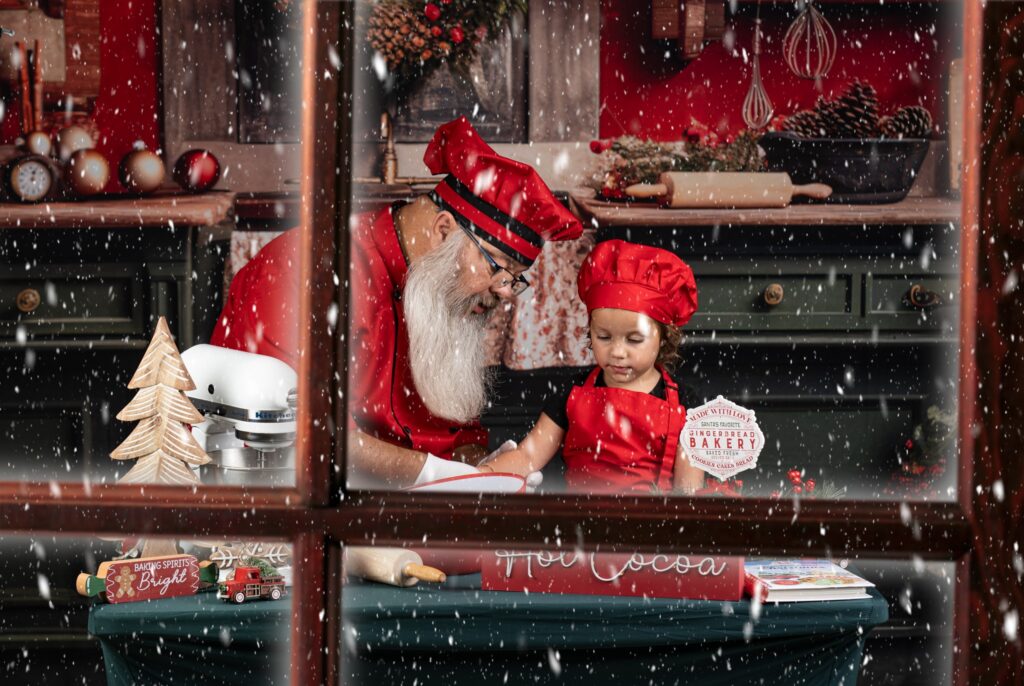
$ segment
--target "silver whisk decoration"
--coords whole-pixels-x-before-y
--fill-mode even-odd
[[[783,39],[783,51],[786,63],[794,74],[805,79],[819,79],[827,74],[835,59],[837,48],[837,36],[832,26],[814,5],[812,0],[806,0],[804,8],[790,26]]]
[[[751,84],[743,104],[743,120],[750,129],[759,130],[767,126],[771,119],[773,112],[773,106],[764,87],[761,76],[759,58],[760,54],[761,22],[759,15],[760,1],[758,7],[758,15],[755,22],[752,56],[752,75]]]

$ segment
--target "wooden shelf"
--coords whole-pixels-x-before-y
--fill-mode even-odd
[[[591,191],[580,189],[570,195],[583,215],[585,222],[595,222],[600,226],[688,227],[707,226],[759,226],[942,225],[960,222],[961,209],[960,200],[940,197],[909,197],[898,203],[879,205],[848,205],[802,204],[776,209],[666,209],[653,204],[607,202],[594,199]]]
[[[172,222],[176,225],[199,226],[214,226],[234,217],[235,194],[230,192],[211,192],[200,194],[188,194],[167,192],[140,198],[125,196],[105,196],[100,199],[32,204],[0,203],[0,229],[23,228],[114,228],[167,227]]]

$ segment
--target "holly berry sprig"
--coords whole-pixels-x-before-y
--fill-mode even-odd
[[[838,488],[833,483],[826,481],[819,485],[815,479],[804,479],[804,470],[794,468],[785,473],[790,485],[785,491],[779,490],[772,492],[771,497],[778,499],[786,497],[807,497],[823,499],[835,499],[844,496],[847,488]]]
[[[787,471],[787,478],[790,483],[790,488],[785,491],[778,490],[771,493],[772,498],[792,497],[813,494],[817,487],[815,480],[811,479],[804,480],[802,470],[794,468]]]
[[[800,494],[805,492],[809,493],[813,493],[816,487],[816,483],[814,479],[803,480],[803,476],[801,470],[797,469],[792,469],[787,472],[787,477],[791,484],[793,493]]]

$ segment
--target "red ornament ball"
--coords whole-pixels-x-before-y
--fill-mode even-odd
[[[455,44],[460,44],[465,39],[465,35],[463,30],[460,26],[456,26],[451,28],[449,33],[452,40]]]
[[[210,151],[202,149],[193,149],[185,152],[180,156],[175,164],[172,175],[173,179],[185,190],[191,192],[202,192],[211,189],[219,180],[221,173],[221,167],[219,161]]]
[[[426,17],[429,21],[436,21],[440,18],[441,14],[441,10],[436,4],[432,3],[428,3],[424,9],[424,13]]]

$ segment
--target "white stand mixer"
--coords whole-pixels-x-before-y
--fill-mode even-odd
[[[198,388],[185,393],[206,420],[191,430],[213,461],[204,467],[204,483],[213,484],[260,486],[294,486],[294,444],[296,428],[297,374],[289,365],[273,357],[202,344],[183,351],[180,356]]]

